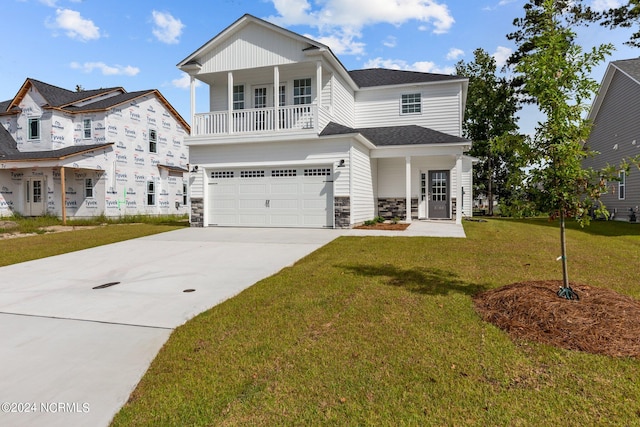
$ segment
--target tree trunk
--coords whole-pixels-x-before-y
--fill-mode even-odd
[[[567,263],[566,248],[566,241],[565,218],[565,214],[564,209],[560,209],[560,229],[561,251],[561,256],[563,275],[563,288],[569,288],[569,283]]]
[[[488,195],[489,205],[488,214],[489,216],[493,216],[494,210],[493,191],[493,171],[492,158],[490,155],[488,158]]]

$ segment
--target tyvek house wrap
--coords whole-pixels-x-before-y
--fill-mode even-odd
[[[41,152],[73,146],[93,146],[110,143],[103,148],[60,159],[40,160],[31,164],[13,162],[4,164],[0,161],[0,216],[10,216],[15,212],[23,213],[28,201],[26,191],[28,180],[44,179],[46,204],[44,213],[61,216],[61,194],[63,190],[67,217],[88,217],[103,214],[109,217],[140,214],[158,215],[187,213],[185,191],[187,182],[184,175],[188,165],[188,149],[184,144],[185,130],[175,117],[153,93],[135,99],[105,111],[73,114],[39,107],[46,101],[34,90],[30,90],[20,104],[21,113],[16,116],[4,116],[0,122],[15,140],[18,149],[22,152]],[[30,139],[28,134],[29,118],[40,118],[40,139]],[[150,152],[149,131],[156,132],[156,153]],[[59,166],[65,166],[65,189],[61,188],[61,175]],[[85,128],[85,119],[90,119],[91,127],[89,133]],[[155,190],[150,198],[149,188]]]

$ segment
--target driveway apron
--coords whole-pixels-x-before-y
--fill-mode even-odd
[[[0,426],[106,426],[128,397],[174,328],[198,314],[235,295],[260,280],[274,274],[342,234],[338,230],[207,228],[189,228],[0,268],[0,404]]]

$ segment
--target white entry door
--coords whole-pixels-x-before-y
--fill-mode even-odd
[[[27,178],[25,181],[25,197],[24,214],[27,216],[41,216],[45,214],[46,198],[46,185],[44,178]]]
[[[225,226],[270,227],[301,227],[320,228],[333,226],[333,188],[332,169],[328,167],[285,167],[281,168],[255,168],[209,171],[208,210],[208,225]]]

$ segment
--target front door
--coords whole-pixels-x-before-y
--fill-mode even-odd
[[[25,181],[25,207],[24,211],[26,216],[40,216],[45,214],[45,200],[46,190],[44,178],[27,178]]]
[[[428,188],[429,192],[428,205],[428,217],[431,219],[449,219],[449,171],[429,171],[429,177]]]

